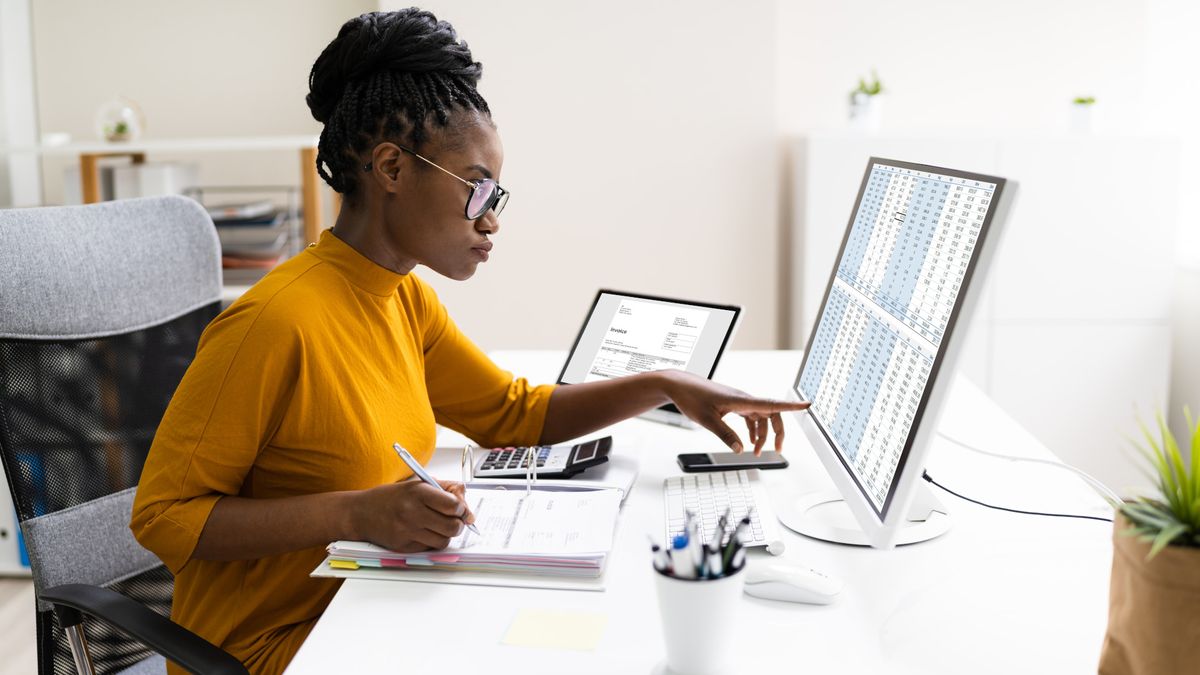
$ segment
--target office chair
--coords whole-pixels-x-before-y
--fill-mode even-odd
[[[156,556],[138,544],[129,528],[134,492],[154,434],[169,401],[195,353],[200,334],[220,309],[221,277],[219,243],[210,217],[195,201],[172,196],[63,207],[0,210],[0,454],[28,555],[35,587],[38,661],[41,675],[97,672],[164,673],[165,657],[193,672],[247,673],[234,657],[169,620],[173,577]]]

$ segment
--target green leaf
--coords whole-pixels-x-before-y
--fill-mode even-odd
[[[1168,511],[1151,503],[1143,502],[1133,502],[1125,504],[1122,511],[1129,519],[1139,525],[1150,525],[1158,529],[1179,521]]]
[[[1188,481],[1190,485],[1190,499],[1194,502],[1200,498],[1200,426],[1192,417],[1190,409],[1186,405],[1184,409],[1185,427],[1192,434],[1190,446],[1190,475]],[[1200,526],[1200,520],[1193,519],[1193,526]]]
[[[1135,443],[1135,447],[1140,451],[1157,473],[1155,477],[1156,482],[1161,482],[1161,476],[1163,468],[1160,455],[1160,450],[1158,442],[1154,439],[1146,425],[1139,418],[1138,425],[1146,441],[1146,445],[1144,446]]]
[[[1178,444],[1163,415],[1159,412],[1157,419],[1165,453],[1169,462],[1173,486],[1182,493],[1182,489],[1188,486],[1188,473],[1183,461]]]
[[[1188,530],[1187,526],[1181,523],[1179,523],[1162,531],[1155,537],[1148,554],[1147,559],[1153,558],[1157,554],[1174,539]]]
[[[1154,434],[1139,416],[1137,423],[1141,433],[1142,441],[1129,440],[1130,444],[1145,460],[1138,468],[1147,472],[1150,479],[1158,484],[1159,495],[1143,496],[1120,505],[1119,510],[1131,524],[1128,533],[1150,544],[1152,557],[1167,545],[1200,546],[1200,423],[1192,417],[1190,409],[1184,408],[1185,419],[1190,438],[1186,444],[1180,443],[1168,426],[1162,412],[1156,412],[1154,419]],[[1184,457],[1184,448],[1190,449],[1191,457]]]

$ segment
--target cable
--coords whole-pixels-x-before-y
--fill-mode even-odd
[[[1095,516],[1072,514],[1062,514],[1020,510],[988,504],[962,495],[936,482],[926,471],[922,474],[923,479],[948,493],[966,501],[974,503],[988,508],[1020,514],[1041,516],[1086,519],[1112,523],[1112,519]]]
[[[963,448],[987,456],[1012,461],[1036,463],[1064,469],[1073,472],[1085,480],[1090,486],[1104,497],[1115,507],[1124,501],[1117,494],[1097,479],[1079,469],[1064,463],[1033,458],[1005,455],[981,449],[954,438],[942,432],[937,432],[941,437]]]

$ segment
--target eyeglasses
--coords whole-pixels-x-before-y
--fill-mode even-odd
[[[396,146],[400,149],[410,154],[468,186],[471,190],[467,200],[464,212],[467,219],[475,220],[481,217],[491,208],[498,217],[506,206],[510,193],[502,187],[493,179],[467,180],[451,172],[414,151],[402,146]],[[365,171],[371,170],[372,162],[367,162],[362,166]]]

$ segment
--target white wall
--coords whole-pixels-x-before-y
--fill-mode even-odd
[[[1171,428],[1183,445],[1189,448],[1191,435],[1194,427],[1188,429],[1183,412],[1184,406],[1189,407],[1194,421],[1200,418],[1200,261],[1181,265],[1178,269],[1174,298],[1175,308],[1171,354],[1173,368],[1170,383],[1170,395],[1171,407],[1168,416]]]
[[[506,149],[502,183],[513,191],[491,261],[467,284],[430,278],[459,324],[487,349],[527,347],[567,349],[597,289],[603,287],[742,304],[746,314],[733,348],[772,348],[776,339],[778,150],[776,146],[773,1],[757,0],[732,4],[707,0],[500,3],[477,0],[435,0],[422,5],[453,24],[484,66],[480,89],[492,109]],[[383,2],[385,10],[407,6],[407,2]]]
[[[35,144],[37,135],[30,26],[31,22],[29,0],[0,0],[0,146],[30,146]],[[30,155],[11,155],[0,158],[0,207],[37,205],[40,201],[41,184],[39,178],[37,157]]]
[[[316,134],[321,130],[304,103],[310,66],[346,19],[374,8],[367,0],[287,0],[160,2],[153,0],[39,0],[32,5],[39,121],[42,132],[68,131],[74,140],[97,141],[92,121],[97,108],[118,94],[139,103],[147,120],[145,138]],[[206,184],[300,184],[299,153],[279,151],[231,154],[153,155],[148,160],[194,160],[200,162],[200,181]],[[62,172],[69,160],[48,158],[44,163],[46,204],[62,203]]]
[[[1100,128],[1128,129],[1140,123],[1146,55],[1147,0],[1007,0],[916,0],[900,3],[881,0],[779,1],[779,112],[781,129],[789,132],[845,127],[847,98],[859,78],[876,68],[887,93],[883,130],[980,129],[986,130],[1047,129],[1065,126],[1070,99],[1078,95],[1095,95]]]
[[[1148,134],[1178,139],[1180,164],[1169,169],[1180,176],[1176,255],[1180,265],[1174,303],[1171,396],[1150,404],[1178,418],[1183,404],[1200,407],[1196,316],[1200,316],[1200,295],[1195,269],[1200,268],[1200,213],[1192,205],[1195,185],[1200,184],[1200,122],[1200,90],[1194,84],[1200,63],[1200,44],[1193,35],[1200,22],[1200,5],[1190,0],[1014,0],[1002,3],[978,0],[914,0],[903,4],[876,0],[849,0],[837,3],[780,0],[778,54],[779,128],[787,136],[846,128],[847,96],[859,77],[876,68],[888,92],[883,119],[883,136],[907,135],[1050,136],[1066,127],[1070,98],[1083,94],[1097,97],[1095,130],[1102,135]],[[1064,419],[1060,429],[1041,437],[1060,453],[1052,439],[1070,437],[1073,419]],[[1134,414],[1126,407],[1112,411],[1115,426],[1124,428]],[[1170,253],[1150,262],[1167,268],[1174,262]],[[1136,363],[1136,355],[1116,355]],[[1147,298],[1155,305],[1167,298]]]

